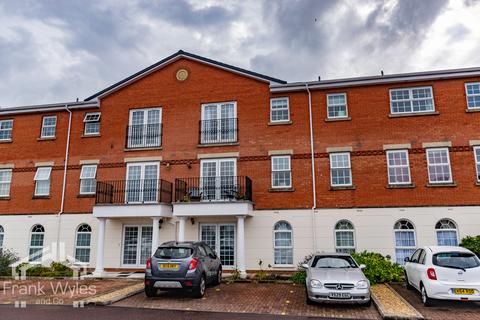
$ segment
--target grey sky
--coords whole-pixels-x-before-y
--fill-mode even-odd
[[[125,0],[4,0],[0,4],[0,107],[68,101],[84,98],[137,71],[181,49],[289,81],[315,80],[320,74],[323,79],[378,74],[382,70],[388,73],[480,66],[480,0],[347,0],[343,1],[325,0],[253,0],[249,1],[191,0]]]

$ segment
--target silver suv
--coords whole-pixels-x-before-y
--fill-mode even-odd
[[[172,242],[163,243],[158,248],[153,256],[147,260],[145,274],[145,293],[147,297],[153,297],[157,295],[158,290],[167,290],[182,289],[189,290],[195,298],[200,298],[204,296],[206,287],[208,283],[220,284],[222,276],[222,266],[219,258],[215,252],[206,244],[202,242]]]

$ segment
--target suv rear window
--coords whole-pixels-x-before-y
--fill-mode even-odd
[[[462,252],[444,252],[438,253],[433,255],[432,260],[433,264],[437,266],[443,267],[458,268],[463,269],[479,267],[480,265],[480,260],[474,254]]]
[[[159,247],[156,251],[154,255],[156,258],[165,259],[183,259],[188,257],[192,255],[193,250],[192,248],[182,247]]]

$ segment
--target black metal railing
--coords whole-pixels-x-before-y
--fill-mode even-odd
[[[219,200],[228,201],[234,201],[247,200],[252,201],[252,182],[250,178],[245,176],[221,176],[217,177],[209,177],[179,178],[175,180],[175,201],[179,202],[204,201],[215,201]]]
[[[126,180],[104,181],[98,181],[96,187],[96,204],[133,204],[156,203],[171,203],[172,199],[173,183],[160,179],[144,179],[142,180]]]
[[[224,118],[226,119],[201,120],[199,126],[199,143],[202,144],[230,143],[234,143],[238,141],[237,139],[238,135],[238,118]]]
[[[160,147],[162,144],[162,123],[154,123],[156,124],[135,125],[131,125],[127,126],[126,133],[126,148],[141,148]]]

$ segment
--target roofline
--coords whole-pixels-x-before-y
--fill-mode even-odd
[[[276,85],[275,84],[270,86],[270,92],[275,93],[306,90],[306,85],[310,89],[324,89],[339,88],[359,86],[365,86],[383,84],[422,81],[447,79],[480,76],[480,67],[476,67],[474,68],[467,68],[443,70],[420,72],[373,76],[346,78],[305,82],[299,82]]]
[[[21,114],[30,113],[36,113],[65,110],[65,107],[68,107],[70,109],[80,109],[99,108],[98,101],[90,102],[83,101],[79,102],[70,102],[50,104],[34,105],[14,107],[4,108],[0,108],[0,116],[7,115]]]
[[[265,75],[251,71],[204,57],[180,50],[179,51],[146,68],[145,68],[134,74],[90,96],[85,99],[86,102],[95,98],[100,99],[118,90],[123,87],[128,85],[152,73],[168,64],[169,64],[182,58],[185,58],[216,67],[225,70],[270,83],[281,84],[286,84],[286,81],[278,79]]]

